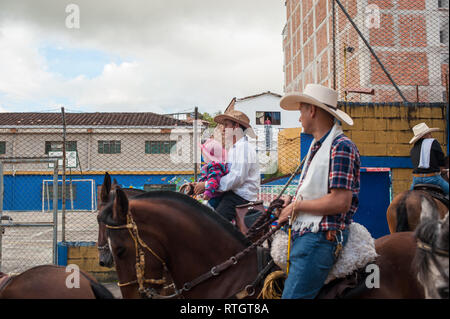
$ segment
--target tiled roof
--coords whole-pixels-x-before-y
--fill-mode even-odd
[[[96,113],[65,113],[66,126],[191,126],[192,124],[185,121],[179,120],[166,116],[150,112],[130,113],[123,112],[115,113],[98,112]],[[48,113],[30,112],[28,113],[0,113],[0,126],[62,126],[62,113]]]

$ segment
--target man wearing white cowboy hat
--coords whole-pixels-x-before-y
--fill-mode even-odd
[[[432,137],[432,132],[441,130],[438,128],[429,128],[425,123],[421,123],[414,126],[413,129],[414,136],[409,143],[414,145],[411,150],[410,154],[413,166],[413,181],[411,187],[411,191],[416,184],[433,184],[442,188],[443,192],[447,195],[449,195],[449,183],[443,179],[440,173],[445,166],[445,162],[444,160],[445,156],[438,141]]]
[[[338,95],[336,91],[320,85],[308,84],[302,94],[298,93],[287,94],[279,101],[282,109],[296,111],[300,110],[301,114],[299,120],[302,125],[304,133],[312,134],[314,139],[308,152],[307,158],[300,177],[296,198],[292,203],[284,207],[279,216],[278,222],[285,222],[289,217],[293,217],[289,273],[285,283],[282,298],[315,298],[321,289],[341,250],[348,240],[348,228],[358,207],[358,199],[360,180],[360,159],[359,152],[355,144],[347,137],[343,133],[339,122],[344,122],[349,125],[353,125],[353,120],[344,112],[337,107]]]
[[[224,192],[223,196],[216,209],[217,212],[230,221],[236,217],[235,206],[249,203],[251,201],[256,201],[260,185],[260,169],[255,147],[248,140],[247,135],[254,137],[256,136],[250,125],[248,117],[242,112],[235,110],[231,110],[214,118],[215,122],[223,125],[225,137],[225,146],[230,146],[228,151],[227,162],[229,173],[221,178],[218,191]],[[200,194],[205,191],[205,182],[198,182],[194,190],[195,194]]]

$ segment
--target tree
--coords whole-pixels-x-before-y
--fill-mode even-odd
[[[209,127],[213,128],[217,126],[217,124],[218,123],[214,122],[214,117],[223,113],[220,111],[217,112],[212,115],[212,116],[207,112],[202,113],[202,119],[205,121],[209,122]]]

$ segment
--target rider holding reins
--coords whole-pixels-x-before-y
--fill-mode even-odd
[[[302,94],[298,93],[288,94],[280,100],[280,105],[284,110],[301,111],[300,120],[304,133],[313,135],[314,139],[309,150],[305,164],[303,168],[295,201],[284,207],[280,214],[278,222],[286,222],[290,216],[294,219],[292,226],[293,232],[291,245],[289,274],[285,282],[282,298],[315,298],[321,289],[341,250],[348,240],[348,228],[358,207],[358,197],[360,186],[360,156],[356,145],[347,137],[343,133],[339,121],[344,122],[349,125],[353,125],[352,119],[345,113],[337,108],[338,92],[320,85],[308,84]]]

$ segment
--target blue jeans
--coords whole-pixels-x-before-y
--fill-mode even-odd
[[[442,178],[442,176],[438,175],[434,176],[428,177],[413,177],[413,181],[410,189],[413,190],[415,184],[432,184],[440,186],[443,190],[446,195],[449,195],[449,183]]]
[[[289,273],[284,285],[282,299],[312,299],[316,297],[323,286],[326,279],[336,260],[334,255],[337,244],[336,240],[332,242],[327,240],[325,231],[316,233],[307,233],[300,237],[298,237],[291,243],[290,262]],[[343,236],[343,246],[347,242],[348,236],[348,228],[341,232]],[[340,234],[338,230],[337,235],[338,239],[341,240]]]

